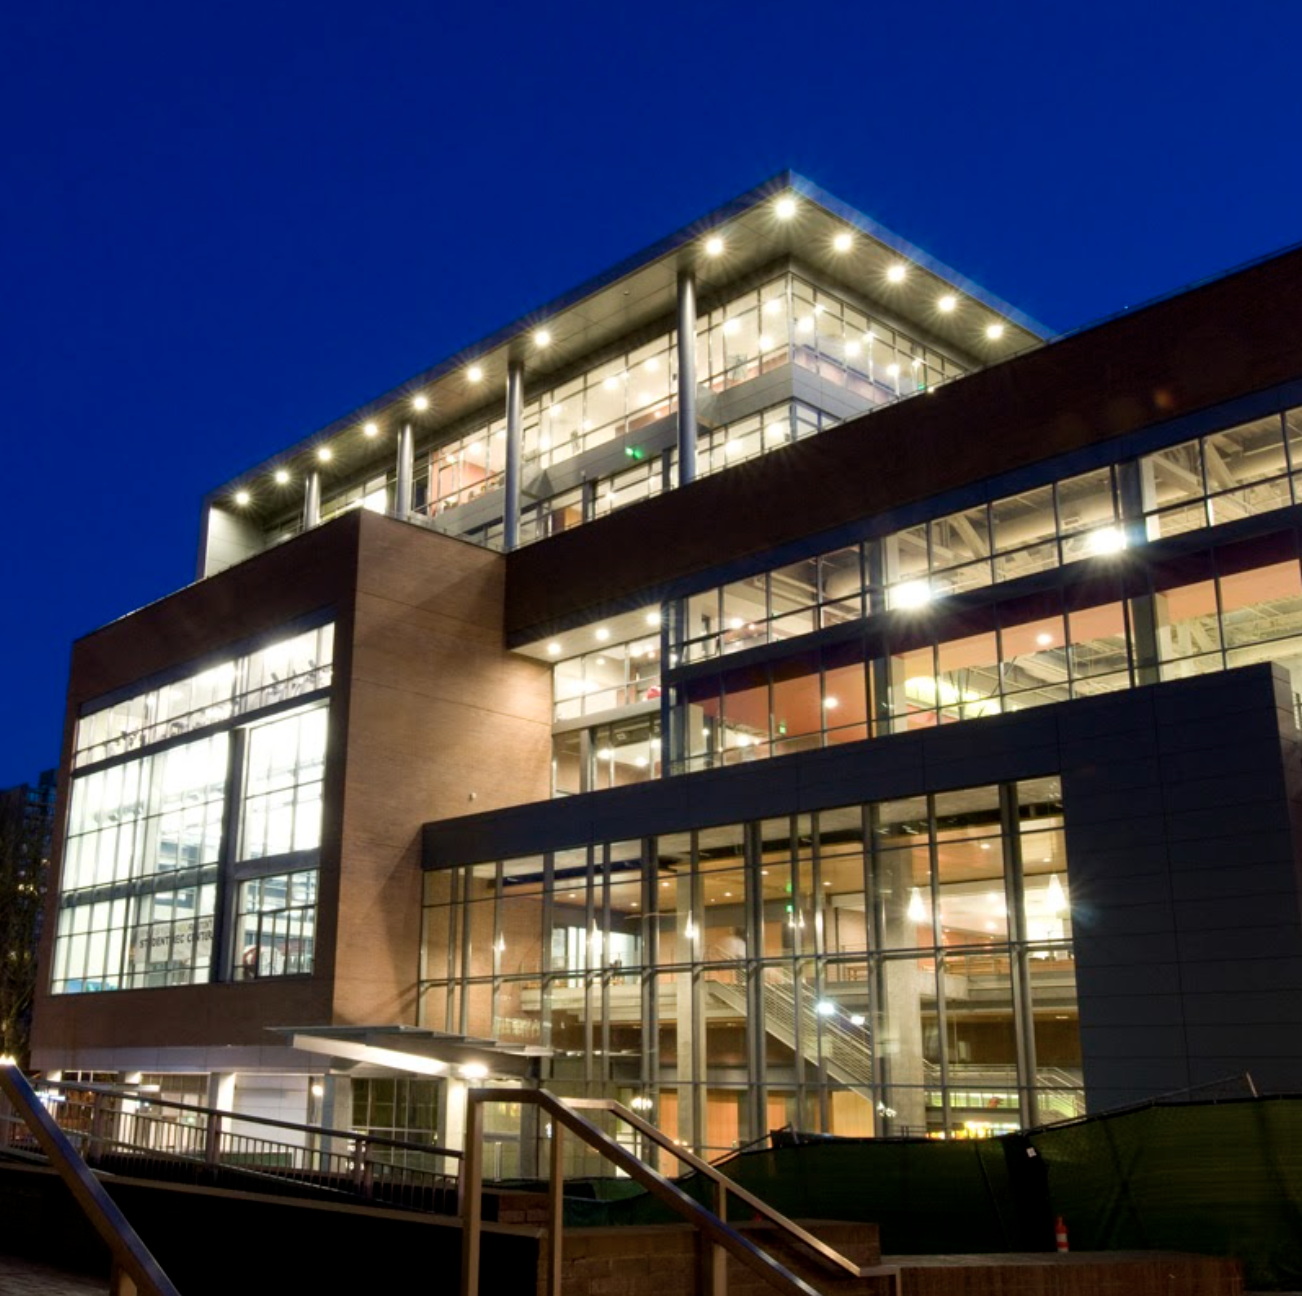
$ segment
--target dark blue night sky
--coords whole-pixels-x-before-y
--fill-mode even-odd
[[[11,8],[0,24],[5,500],[0,519],[6,573],[0,702],[0,787],[57,762],[70,641],[192,579],[201,495],[285,445],[788,166],[1050,326],[1070,329],[1302,239],[1302,95],[1297,88],[1302,6],[1265,2],[928,5],[618,4],[98,4],[49,1]]]

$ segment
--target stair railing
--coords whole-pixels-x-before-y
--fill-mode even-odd
[[[464,1157],[459,1185],[463,1226],[461,1296],[479,1296],[483,1169],[483,1104],[491,1102],[536,1105],[548,1114],[552,1122],[548,1193],[547,1296],[561,1296],[563,1249],[563,1131],[569,1130],[695,1228],[710,1247],[705,1277],[710,1296],[726,1296],[729,1254],[787,1296],[819,1296],[815,1289],[726,1222],[729,1196],[738,1199],[789,1238],[805,1245],[830,1267],[854,1277],[891,1277],[897,1296],[901,1291],[900,1268],[892,1265],[859,1266],[673,1140],[668,1135],[621,1104],[609,1099],[561,1099],[545,1090],[487,1088],[468,1090]],[[710,1181],[715,1189],[713,1212],[579,1113],[585,1110],[609,1113]]]
[[[177,1290],[122,1212],[53,1119],[19,1068],[6,1059],[0,1059],[0,1090],[19,1115],[91,1223],[110,1250],[111,1262],[110,1296],[179,1296]]]

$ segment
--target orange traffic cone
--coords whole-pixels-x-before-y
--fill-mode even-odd
[[[1059,1215],[1056,1219],[1055,1226],[1055,1232],[1056,1248],[1059,1253],[1069,1252],[1068,1230],[1063,1216]]]

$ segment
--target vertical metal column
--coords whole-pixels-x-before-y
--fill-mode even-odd
[[[679,272],[677,292],[677,351],[678,485],[684,485],[694,480],[696,475],[697,399],[696,351],[695,346],[697,318],[695,274],[690,269]]]
[[[302,528],[305,532],[320,524],[320,475],[318,471],[313,471],[307,474],[305,485]]]
[[[1003,785],[1000,795],[1001,826],[1004,842],[1004,866],[1011,955],[1011,988],[1017,1050],[1017,1077],[1022,1126],[1033,1126],[1039,1123],[1036,1056],[1032,996],[1028,961],[1024,874],[1021,847],[1019,805],[1015,785]]]
[[[1157,597],[1145,578],[1141,584],[1135,583],[1129,599],[1134,666],[1134,684],[1138,686],[1160,682],[1160,652]],[[1145,498],[1144,468],[1138,460],[1130,460],[1117,465],[1117,478],[1119,510],[1127,546],[1143,544],[1147,538],[1144,516]]]
[[[398,437],[395,488],[395,492],[390,515],[399,520],[405,520],[411,511],[413,491],[414,465],[414,439],[411,424],[405,424]]]
[[[509,363],[506,408],[506,455],[504,489],[504,548],[506,552],[514,551],[519,546],[519,533],[522,467],[522,434],[524,370],[522,361],[514,360]]]

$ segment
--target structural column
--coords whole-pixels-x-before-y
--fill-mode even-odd
[[[679,272],[677,295],[677,345],[678,485],[684,485],[696,479],[697,417],[696,334],[697,316],[695,274],[690,269]]]
[[[307,474],[305,481],[303,516],[302,530],[307,531],[320,524],[320,474],[316,470]]]
[[[406,424],[398,435],[395,492],[390,516],[404,521],[410,513],[412,502],[414,467],[414,440],[411,424]]]
[[[522,454],[522,431],[524,370],[522,361],[512,360],[508,369],[506,412],[506,451],[504,493],[504,548],[508,553],[519,547]]]

